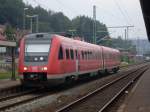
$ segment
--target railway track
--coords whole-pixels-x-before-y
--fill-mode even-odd
[[[21,93],[18,93],[6,96],[7,97],[0,97],[0,111],[6,110],[17,106],[23,104],[27,103],[36,99],[37,99],[53,94],[58,93],[58,91],[61,92],[59,91],[63,91],[65,90],[52,91],[41,89],[42,90],[37,90],[33,89],[35,90],[22,91]],[[58,110],[57,112],[61,112],[61,111],[63,112],[63,109],[67,108],[71,108],[69,107],[75,104],[73,103],[72,102],[70,106],[70,104]],[[112,83],[116,83],[115,82],[114,80],[114,82],[113,81],[109,84],[107,84],[101,87],[100,89],[104,90],[102,89],[106,88],[108,88],[104,86],[108,86]],[[137,68],[132,69],[134,70],[126,71],[127,74],[128,72],[128,76],[131,72],[134,73],[135,73],[135,69]],[[118,80],[121,80],[123,78],[125,78],[124,74],[120,79],[120,77],[117,79],[116,78],[116,82]],[[143,65],[138,66],[140,67]],[[94,92],[93,93],[94,95]]]
[[[20,85],[16,85],[18,86],[7,87],[9,88],[4,88],[0,89],[0,97],[6,96],[7,95],[8,96],[12,94],[14,94],[25,91],[25,89]]]
[[[55,112],[88,112],[102,112],[106,109],[116,100],[117,100],[118,96],[120,96],[128,87],[144,73],[148,68],[148,66],[144,66],[139,69],[137,69],[112,81],[106,84],[92,92],[80,98],[57,110]]]
[[[3,110],[9,109],[16,106],[23,104],[36,99],[43,97],[51,93],[47,91],[42,90],[44,89],[42,88],[40,89],[36,89],[23,92],[17,94],[9,95],[11,96],[1,97],[0,100],[0,111],[5,111]]]

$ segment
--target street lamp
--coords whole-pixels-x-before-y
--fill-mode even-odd
[[[23,15],[23,28],[25,31],[26,27],[25,29],[26,21],[26,10],[28,10],[28,8],[24,8]]]
[[[39,31],[39,16],[38,15],[34,15],[36,16],[36,33],[40,32]]]
[[[38,33],[39,24],[38,26],[39,22],[38,15],[31,15],[33,16],[29,15],[26,15],[27,18],[30,18],[30,24],[31,34],[32,32],[32,28],[33,30],[32,23],[32,19],[35,18],[36,18],[36,33]]]

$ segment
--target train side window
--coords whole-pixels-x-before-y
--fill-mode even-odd
[[[70,50],[66,49],[66,59],[69,59],[69,51]]]
[[[72,61],[74,58],[74,53],[72,49],[70,51]]]
[[[84,60],[84,52],[82,50],[82,60]]]
[[[77,50],[75,50],[76,59],[78,59],[78,57]]]
[[[92,52],[90,50],[90,58],[92,61]]]
[[[87,50],[87,60],[89,60],[89,54]]]
[[[62,46],[60,46],[59,51],[58,59],[61,60],[63,59],[63,50]]]
[[[86,51],[86,58],[88,61],[88,51]]]
[[[84,51],[84,57],[86,61],[87,56],[86,55],[86,51]]]
[[[92,61],[94,58],[94,52],[92,52],[91,57]]]
[[[83,54],[84,52],[84,60],[86,60],[86,52],[84,50]]]
[[[97,59],[97,50],[95,54],[96,56],[96,61]]]

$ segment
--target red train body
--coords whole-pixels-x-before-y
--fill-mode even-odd
[[[120,53],[118,50],[102,46],[100,46],[88,43],[81,41],[68,38],[62,36],[49,34],[45,33],[41,33],[37,34],[33,34],[27,35],[21,40],[20,46],[19,63],[19,74],[21,78],[21,80],[23,84],[32,85],[49,85],[58,84],[67,81],[67,80],[72,78],[76,79],[84,74],[92,74],[96,73],[100,71],[112,71],[117,72],[118,69],[119,71],[120,59]]]

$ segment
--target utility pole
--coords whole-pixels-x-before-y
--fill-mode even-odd
[[[130,25],[128,26],[129,25],[125,26],[118,26],[106,27],[109,28],[126,28],[125,31],[126,32],[125,35],[125,40],[128,40],[129,38],[129,28],[131,27],[135,27]]]
[[[125,29],[125,42],[127,39],[127,29]]]
[[[40,16],[36,15],[36,33],[40,32],[39,31],[39,17]]]
[[[39,20],[38,15],[32,15],[34,16],[27,15],[28,18],[30,18],[30,29],[32,34],[33,26],[32,28],[33,22],[33,18],[36,18],[36,33],[38,33],[39,25]]]
[[[138,36],[137,39],[137,54],[140,55],[140,40]]]
[[[28,10],[28,8],[24,8],[23,13],[23,30],[27,29],[26,28],[26,10]]]
[[[32,25],[32,16],[30,19],[30,28],[32,34],[32,28],[33,30]]]
[[[93,9],[93,43],[96,44],[96,6],[94,4]]]

